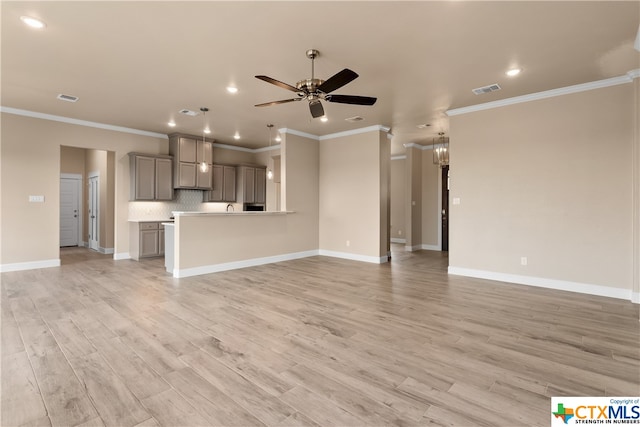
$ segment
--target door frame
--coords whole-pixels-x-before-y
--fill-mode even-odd
[[[78,198],[78,237],[77,242],[78,246],[84,246],[83,235],[83,190],[83,177],[81,174],[65,173],[60,173],[60,180],[67,179],[76,181],[77,186]]]
[[[88,238],[87,247],[100,252],[99,237],[100,239],[100,219],[99,215],[100,209],[100,176],[99,172],[90,172],[88,175],[88,182],[89,186],[88,191],[88,209],[89,213],[88,224]],[[95,248],[92,244],[91,235],[91,214],[90,210],[92,203],[92,192],[95,191],[95,225],[96,235],[94,240],[95,242]],[[95,190],[92,190],[92,186],[91,184],[94,179],[96,183]]]

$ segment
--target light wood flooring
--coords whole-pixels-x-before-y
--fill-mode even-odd
[[[638,305],[625,301],[446,275],[447,257],[438,252],[395,252],[390,264],[377,265],[323,257],[311,258],[184,279],[174,279],[164,271],[163,260],[119,261],[78,248],[62,250],[62,267],[2,274],[2,383],[1,426],[117,426],[384,426],[441,425],[464,426],[548,426],[550,422],[550,396],[599,395],[638,396],[640,367]]]

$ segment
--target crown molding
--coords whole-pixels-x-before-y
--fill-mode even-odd
[[[282,134],[290,134],[310,139],[318,141],[320,137],[319,136],[287,128],[281,128],[277,131]]]
[[[256,149],[252,149],[253,152],[257,153],[259,152],[274,151],[278,150],[279,151],[281,147],[280,144],[276,144],[278,145],[274,145],[266,147]]]
[[[331,139],[359,134],[371,132],[376,131],[381,131],[387,133],[390,131],[390,128],[385,126],[379,125],[370,126],[341,132],[319,136],[319,140],[324,140]]]
[[[623,84],[630,83],[636,78],[640,77],[640,69],[634,69],[624,75],[606,79],[575,85],[539,92],[480,104],[448,110],[444,113],[449,117],[485,110],[522,103],[581,92]]]
[[[391,160],[393,161],[394,160],[405,160],[407,156],[405,155],[394,155],[396,156],[391,156]]]
[[[434,146],[433,144],[427,145],[423,145],[415,143],[408,143],[402,145],[406,148],[414,148],[422,150],[429,150],[434,148]]]
[[[67,117],[48,114],[19,109],[10,107],[0,106],[0,112],[5,113],[29,117],[53,121],[100,129],[139,135],[164,139],[168,139],[168,135],[164,134],[136,129],[82,120]]]

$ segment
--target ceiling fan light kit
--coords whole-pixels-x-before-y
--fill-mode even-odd
[[[344,86],[357,78],[358,74],[351,70],[346,68],[325,80],[315,78],[314,71],[314,64],[315,58],[319,56],[319,51],[315,49],[308,49],[305,55],[311,60],[312,64],[311,78],[304,79],[299,81],[293,86],[264,75],[257,75],[256,78],[296,93],[298,97],[294,98],[264,103],[255,105],[257,107],[269,106],[304,100],[308,101],[310,112],[313,118],[323,117],[325,115],[322,101],[355,105],[374,105],[378,98],[372,97],[348,95],[335,95],[330,93]]]

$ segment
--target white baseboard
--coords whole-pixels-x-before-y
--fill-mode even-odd
[[[640,292],[632,292],[631,299],[632,302],[638,304],[640,304]]]
[[[120,260],[131,259],[131,257],[129,253],[114,253],[113,259],[116,260]]]
[[[442,251],[441,250],[440,246],[436,245],[434,245],[422,244],[421,247],[422,250],[438,251]]]
[[[358,261],[372,263],[380,264],[388,262],[388,256],[377,257],[348,253],[333,251],[326,250],[320,249],[318,255]]]
[[[44,268],[57,267],[61,265],[60,259],[52,259],[48,260],[45,260],[29,262],[22,262],[18,263],[4,264],[0,265],[0,272],[6,272],[28,270]]]
[[[640,295],[635,295],[631,290],[627,289],[575,282],[553,279],[502,273],[480,270],[449,266],[448,271],[449,274],[511,283],[552,289],[607,297],[619,299],[630,300],[635,303],[640,303]]]
[[[390,238],[390,242],[393,243],[402,243],[402,244],[406,243],[406,239],[404,238]]]
[[[114,254],[114,248],[107,248],[99,247],[97,251],[103,254]]]
[[[184,269],[173,269],[173,277],[182,278],[231,270],[262,265],[279,262],[315,256],[319,255],[318,250],[311,250],[309,251],[299,252],[253,259],[203,266]]]
[[[409,252],[420,250],[422,249],[422,245],[412,245],[414,246],[407,245],[406,247],[405,245],[405,250]]]

